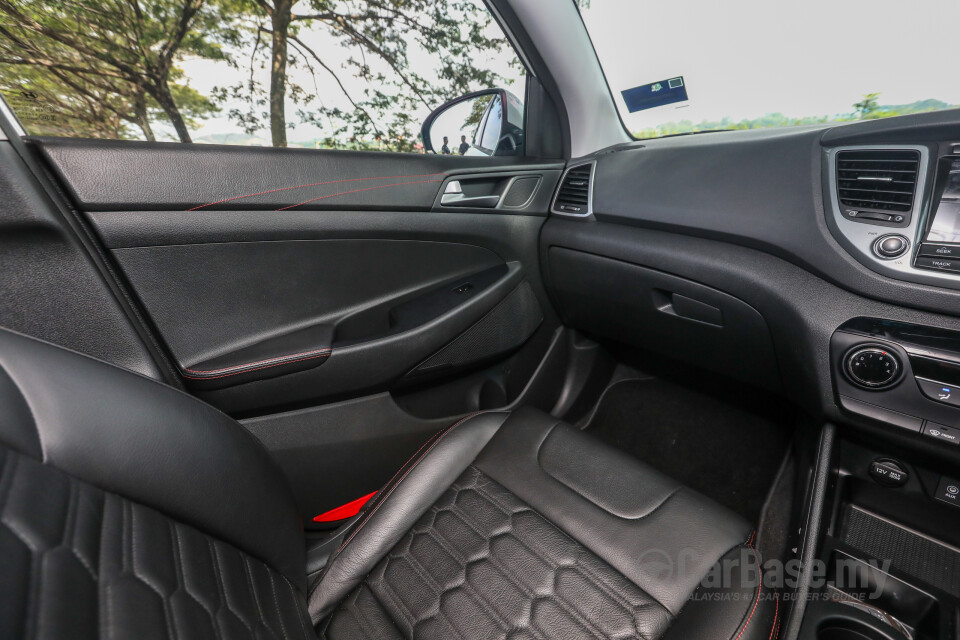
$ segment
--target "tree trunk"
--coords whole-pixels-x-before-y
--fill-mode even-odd
[[[287,147],[285,111],[285,101],[288,57],[288,32],[291,20],[293,0],[276,0],[271,14],[272,38],[272,48],[270,94],[269,98],[270,108],[270,124],[273,147]]]
[[[157,102],[163,110],[173,126],[181,142],[188,143],[192,142],[192,140],[183,118],[175,102],[165,79],[157,82],[150,90],[150,94]]]
[[[155,142],[156,138],[149,121],[149,118],[147,110],[145,96],[141,92],[135,99],[134,104],[135,116],[137,124],[141,129],[147,141]]]

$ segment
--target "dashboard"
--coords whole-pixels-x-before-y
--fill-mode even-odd
[[[817,417],[878,427],[888,437],[960,460],[960,439],[936,436],[960,427],[960,408],[938,396],[960,380],[951,366],[930,369],[930,361],[960,362],[960,113],[951,110],[883,120],[783,129],[707,133],[621,144],[569,163],[542,234],[541,257],[547,282],[567,325],[669,355],[750,383],[759,391],[783,394]],[[894,379],[874,386],[857,380],[850,357],[854,348],[865,349],[863,366],[893,367]],[[917,342],[938,347],[922,361]]]

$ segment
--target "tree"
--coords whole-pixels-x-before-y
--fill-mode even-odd
[[[0,89],[7,101],[31,134],[44,135],[60,135],[118,139],[131,137],[135,134],[131,127],[140,123],[134,122],[135,106],[108,89],[104,90],[97,86],[79,82],[58,70],[33,66],[17,66],[5,70],[0,75]],[[143,135],[149,139],[153,135],[148,123],[144,123]]]
[[[176,81],[182,76],[174,65],[178,57],[187,54],[211,59],[229,60],[220,43],[235,43],[239,41],[228,12],[232,5],[195,0],[61,0],[39,3],[22,0],[0,0],[0,64],[33,68],[33,79],[45,82],[61,82],[68,92],[55,101],[59,108],[67,109],[76,118],[90,117],[90,125],[103,119],[94,112],[92,102],[99,98],[117,101],[112,109],[102,104],[96,109],[111,110],[118,119],[137,124],[149,140],[154,137],[148,118],[152,106],[164,113],[183,143],[191,140],[187,124],[192,117],[203,117],[216,109],[213,102]],[[21,79],[30,78],[31,73],[21,72]]]
[[[265,127],[264,116],[268,119],[274,146],[287,146],[286,131],[289,125],[285,107],[287,97],[304,107],[316,94],[290,81],[288,68],[300,64],[312,75],[316,88],[322,84],[317,77],[329,77],[354,109],[350,111],[328,106],[297,111],[302,122],[337,125],[333,135],[348,135],[389,141],[391,147],[406,150],[414,148],[417,124],[410,114],[421,106],[432,109],[445,101],[472,90],[494,86],[503,80],[483,64],[473,64],[493,51],[509,46],[504,39],[487,35],[486,31],[492,17],[482,4],[466,0],[435,2],[431,0],[370,0],[360,3],[344,0],[251,0],[250,14],[258,17],[253,33],[250,81],[227,92],[235,98],[244,98],[250,107],[246,112],[232,111],[230,115],[249,132]],[[347,89],[342,73],[300,35],[307,29],[316,30],[356,53],[347,60],[347,71],[366,85],[361,95],[354,95]],[[431,81],[410,67],[411,48],[427,52],[436,59],[439,82]],[[266,93],[253,79],[253,68],[266,45],[264,36],[269,34],[270,48],[269,54],[270,86]],[[268,114],[257,114],[257,107],[268,106]]]
[[[878,104],[879,92],[864,94],[861,100],[853,105],[855,112],[860,119],[870,119],[872,114],[874,114],[879,108]]]

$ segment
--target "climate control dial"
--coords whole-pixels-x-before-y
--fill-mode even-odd
[[[859,345],[848,351],[843,361],[844,372],[849,380],[856,385],[868,389],[881,389],[894,385],[899,379],[902,372],[901,362],[895,353],[881,345]]]

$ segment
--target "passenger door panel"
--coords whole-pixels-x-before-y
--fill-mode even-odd
[[[551,308],[540,277],[537,240],[562,166],[513,159],[285,149],[268,149],[34,138],[31,142],[109,254],[191,392],[246,422],[286,469],[306,517],[376,489],[433,432],[463,412],[513,402],[524,381],[500,384],[511,392],[486,394],[485,370],[529,375],[544,356],[559,322]],[[489,189],[499,197],[496,207],[444,206],[440,197],[452,180],[462,180],[464,192]],[[442,396],[452,415],[418,417],[403,410],[392,393]],[[363,425],[350,423],[349,412],[367,416]]]

